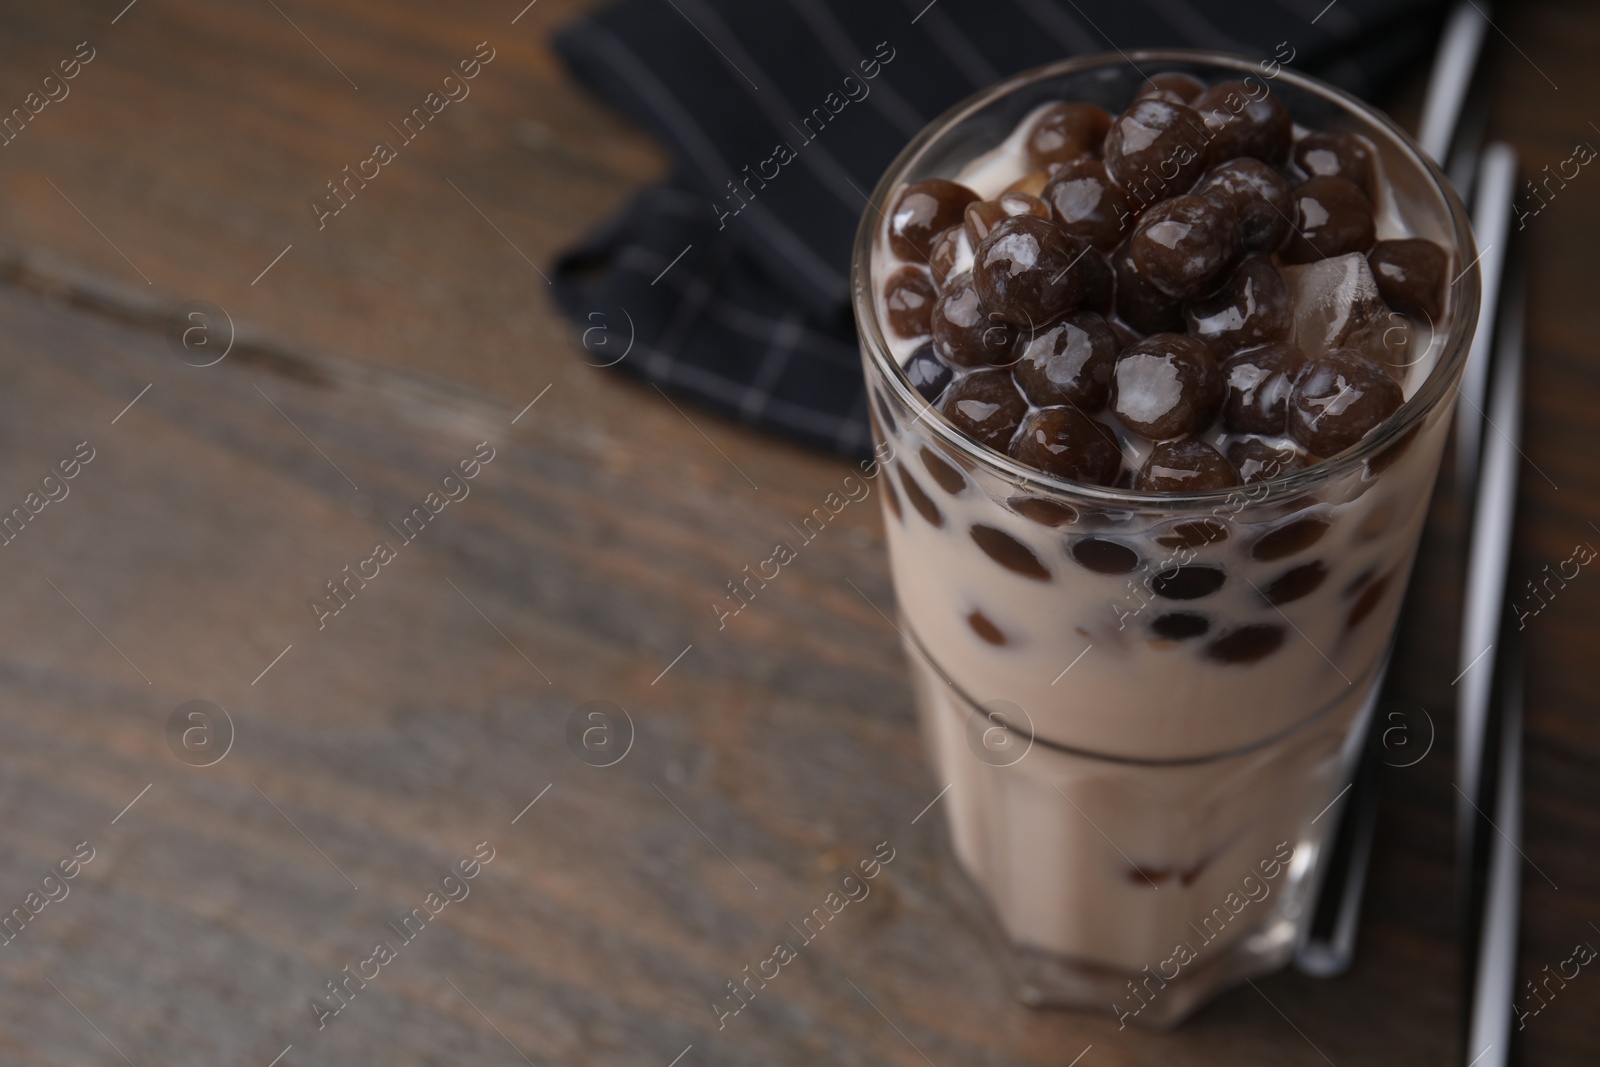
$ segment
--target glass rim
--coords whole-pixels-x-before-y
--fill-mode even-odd
[[[1297,495],[1353,472],[1413,429],[1438,405],[1466,362],[1478,322],[1481,287],[1475,240],[1464,205],[1437,164],[1422,151],[1412,136],[1385,114],[1332,85],[1282,65],[1269,77],[1261,69],[1268,61],[1206,49],[1150,48],[1084,55],[1036,67],[1004,79],[964,99],[932,121],[901,150],[875,186],[857,229],[851,268],[852,303],[862,346],[876,375],[950,449],[982,467],[995,470],[1017,486],[1104,507],[1155,506],[1176,510],[1214,506],[1249,492],[1257,501]],[[1279,80],[1329,101],[1387,135],[1425,177],[1447,210],[1457,257],[1471,260],[1448,287],[1454,316],[1435,365],[1411,398],[1353,447],[1303,469],[1239,486],[1199,491],[1161,492],[1096,485],[1063,479],[1028,466],[965,435],[912,386],[890,350],[878,316],[871,276],[872,255],[880,219],[903,175],[953,126],[1024,86],[1054,77],[1110,66],[1138,67],[1166,62],[1205,66]]]

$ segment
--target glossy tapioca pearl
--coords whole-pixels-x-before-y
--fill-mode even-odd
[[[956,271],[956,266],[960,257],[965,226],[952,226],[941,233],[935,238],[928,261],[929,272],[937,287],[942,290]]]
[[[1189,74],[1168,71],[1154,74],[1145,81],[1135,96],[1135,100],[1156,99],[1187,103],[1200,96],[1205,89],[1205,84],[1199,79]]]
[[[1186,304],[1184,313],[1190,334],[1205,341],[1220,353],[1287,340],[1293,324],[1293,311],[1288,286],[1267,255],[1247,255],[1215,291]]]
[[[1291,569],[1275,579],[1261,589],[1261,594],[1270,605],[1279,606],[1301,599],[1318,589],[1327,578],[1328,572],[1326,565],[1320,561],[1313,561]]]
[[[919,449],[919,458],[936,483],[949,495],[957,495],[967,487],[967,479],[955,466],[925,445]]]
[[[1046,527],[1055,528],[1076,524],[1081,516],[1077,508],[1065,502],[1036,497],[1019,496],[1010,499],[1007,503],[1011,510],[1021,516]]]
[[[1201,599],[1214,593],[1225,584],[1226,576],[1224,570],[1212,566],[1191,564],[1166,568],[1155,575],[1151,584],[1152,591],[1157,595],[1168,599],[1181,600]]]
[[[926,401],[935,403],[953,378],[953,369],[935,354],[933,343],[929,342],[918,347],[905,364],[904,371],[909,382]]]
[[[1377,242],[1368,255],[1368,263],[1382,297],[1390,306],[1402,311],[1421,314],[1432,324],[1437,324],[1442,314],[1449,259],[1443,248],[1431,241],[1423,239],[1404,239]]]
[[[916,266],[905,266],[896,271],[884,285],[884,296],[888,325],[893,333],[902,338],[913,338],[929,334],[932,310],[938,294],[926,271]]]
[[[965,211],[963,225],[970,245],[975,248],[1002,222],[1011,216],[1028,215],[1045,219],[1051,218],[1051,209],[1041,198],[1026,193],[1010,192],[994,200],[982,201],[969,205]]]
[[[1120,542],[1099,537],[1083,537],[1074,541],[1068,551],[1072,559],[1087,570],[1106,575],[1119,575],[1131,573],[1141,564],[1139,554],[1132,548]]]
[[[1211,291],[1240,252],[1238,214],[1230,202],[1183,194],[1154,205],[1142,215],[1128,243],[1129,253],[1144,278],[1168,296],[1184,301]]]
[[[1373,148],[1366,139],[1356,134],[1334,131],[1312,131],[1293,145],[1293,159],[1296,167],[1307,177],[1325,176],[1342,178],[1353,183],[1370,199],[1375,195],[1375,169]]]
[[[1021,214],[1004,219],[984,239],[975,252],[973,280],[985,310],[998,319],[1019,328],[1037,330],[1079,306],[1084,296],[1086,275],[1082,260],[1095,254],[1086,243],[1064,232],[1051,220]]]
[[[901,190],[888,217],[888,239],[891,250],[901,257],[916,263],[926,263],[931,254],[933,241],[943,230],[961,224],[966,206],[980,199],[969,187],[948,180],[935,178],[912,183]]]
[[[1120,471],[1122,455],[1112,430],[1071,407],[1048,407],[1037,410],[1025,418],[1010,445],[1009,454],[1020,462],[1048,474],[1065,479],[1099,485],[1112,485]]]
[[[980,443],[1004,452],[1028,410],[1027,402],[1017,390],[1007,370],[980,370],[970,374],[948,387],[940,404],[941,411],[961,431]]]
[[[1226,454],[1246,485],[1295,473],[1308,467],[1311,460],[1294,446],[1269,442],[1258,437],[1241,437],[1227,443]]]
[[[1137,100],[1113,122],[1105,141],[1104,157],[1108,173],[1135,203],[1148,204],[1187,192],[1200,177],[1207,165],[1206,153],[1207,135],[1199,115],[1185,104],[1154,98]]]
[[[1049,204],[1056,220],[1063,230],[1088,242],[1101,251],[1109,251],[1131,233],[1135,212],[1120,188],[1109,176],[1102,160],[1086,158],[1067,163],[1056,170],[1041,193],[1041,198]]]
[[[1211,445],[1197,438],[1189,437],[1157,443],[1151,450],[1139,472],[1135,484],[1136,489],[1157,492],[1195,492],[1233,487],[1240,484],[1239,475],[1226,458]]]
[[[1026,173],[1010,184],[1003,192],[1007,193],[1025,193],[1039,198],[1051,177],[1054,165],[1050,167]]]
[[[1286,263],[1298,264],[1366,251],[1374,244],[1376,230],[1372,204],[1358,186],[1336,175],[1309,178],[1293,190],[1295,230],[1281,254]]]
[[[1006,532],[985,524],[975,524],[969,531],[971,538],[990,558],[1003,567],[1013,572],[1035,580],[1048,582],[1051,578],[1050,572],[1032,549]]]
[[[1121,346],[1103,317],[1093,312],[1080,311],[1069,314],[1055,324],[1023,339],[1012,372],[1025,396],[1036,406],[1070,405],[1090,415],[1104,408],[1108,396],[1111,372]]]
[[[1351,447],[1404,403],[1403,390],[1385,370],[1363,355],[1349,349],[1335,349],[1308,363],[1290,397],[1288,423],[1289,434],[1313,455],[1327,459]]]
[[[945,520],[942,512],[913,475],[903,468],[896,466],[893,471],[906,498],[925,521],[937,528],[943,528]]]
[[[1112,121],[1110,114],[1097,105],[1081,102],[1052,104],[1039,113],[1026,137],[1026,150],[1029,166],[1037,170],[1099,153]]]
[[[1252,558],[1261,561],[1272,561],[1288,557],[1304,550],[1317,543],[1331,527],[1331,521],[1321,518],[1310,517],[1297,519],[1275,528],[1262,535],[1252,544],[1250,552]]]
[[[1289,235],[1293,224],[1292,185],[1275,169],[1255,158],[1236,158],[1213,168],[1194,190],[1197,195],[1229,201],[1238,213],[1241,246],[1247,251],[1270,253],[1280,248]]]
[[[1209,517],[1175,523],[1161,530],[1153,538],[1156,543],[1166,548],[1199,548],[1227,540],[1230,535],[1229,527],[1221,519]]]
[[[1157,333],[1128,347],[1119,356],[1113,369],[1109,408],[1128,429],[1151,440],[1164,440],[1183,436],[1209,426],[1223,401],[1224,384],[1214,356],[1203,342],[1181,334]]]
[[[1189,612],[1173,612],[1157,616],[1151,623],[1151,630],[1159,637],[1169,640],[1184,640],[1204,635],[1210,628],[1210,621],[1206,616]]]
[[[1244,83],[1235,81],[1213,85],[1190,102],[1211,135],[1210,158],[1215,163],[1242,157],[1254,158],[1275,166],[1287,161],[1292,141],[1292,119],[1283,105],[1267,91],[1256,92]]]
[[[1286,432],[1289,403],[1295,385],[1304,371],[1306,359],[1299,349],[1290,344],[1277,343],[1236,351],[1222,360],[1220,370],[1226,384],[1226,393],[1222,409],[1222,425],[1228,433],[1280,436]]]
[[[971,273],[965,272],[949,279],[933,309],[930,326],[935,352],[947,362],[957,366],[972,367],[1008,365],[1015,360],[1014,348],[1018,337],[1015,328],[991,314],[983,305]]]
[[[1141,272],[1128,253],[1128,247],[1125,243],[1112,255],[1110,262],[1115,278],[1115,311],[1120,320],[1137,333],[1151,334],[1183,329],[1182,302],[1171,297],[1155,287]]]
[[[1233,665],[1254,663],[1269,656],[1282,645],[1286,633],[1281,625],[1257,623],[1238,627],[1219,637],[1207,645],[1205,652],[1207,658],[1220,663]]]

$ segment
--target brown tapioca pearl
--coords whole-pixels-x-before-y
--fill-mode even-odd
[[[1048,582],[1051,577],[1050,572],[1036,554],[1027,546],[1009,534],[991,526],[976,523],[969,531],[972,539],[988,556],[1003,567],[1031,579]]]
[[[1084,296],[1085,275],[1079,260],[1093,252],[1086,243],[1062,231],[1053,221],[1029,215],[1011,216],[997,225],[976,249],[973,271],[974,284],[984,307],[991,315],[1018,328],[1038,329],[1078,306]]]
[[[1079,309],[1105,316],[1111,314],[1114,296],[1114,281],[1112,269],[1105,259],[1097,253],[1092,252],[1083,257],[1079,263],[1084,275],[1084,290]]]
[[[984,200],[968,205],[964,213],[963,226],[969,242],[975,248],[1001,222],[1009,216],[997,200]]]
[[[1035,497],[1018,496],[1010,499],[1007,504],[1015,513],[1047,527],[1055,528],[1074,524],[1079,521],[1080,515],[1076,508],[1064,502]]]
[[[1161,883],[1171,878],[1173,873],[1170,869],[1162,868],[1150,868],[1134,865],[1126,871],[1128,880],[1136,885],[1151,887],[1157,887]]]
[[[1153,206],[1142,215],[1128,243],[1129,254],[1143,277],[1168,296],[1184,300],[1193,299],[1212,289],[1240,250],[1238,215],[1231,202],[1190,195],[1178,195]]]
[[[1346,623],[1346,630],[1352,630],[1369,616],[1379,604],[1388,588],[1392,575],[1385,575],[1366,587],[1351,608]]]
[[[931,276],[938,287],[943,288],[954,273],[961,249],[961,240],[964,233],[964,226],[953,226],[942,232],[934,241],[928,264]]]
[[[1175,600],[1191,600],[1206,597],[1220,589],[1226,580],[1225,572],[1219,568],[1201,565],[1183,565],[1162,570],[1154,576],[1151,586],[1156,595]]]
[[[910,473],[902,468],[896,466],[895,474],[900,483],[903,492],[914,508],[928,523],[937,528],[944,527],[944,518],[940,510],[931,498]]]
[[[1048,407],[1033,412],[1024,419],[1009,449],[1009,454],[1020,462],[1056,477],[1099,485],[1109,484],[1116,479],[1121,467],[1121,453],[1111,429],[1071,407]]]
[[[885,491],[885,500],[887,508],[898,521],[904,522],[903,509],[897,492],[891,479],[885,479],[883,483]]]
[[[1238,215],[1240,242],[1245,251],[1274,253],[1289,236],[1293,221],[1293,202],[1291,185],[1276,169],[1256,159],[1239,157],[1213,168],[1195,189],[1197,195],[1230,201]]]
[[[901,338],[914,338],[929,334],[932,309],[938,297],[935,287],[925,271],[915,265],[899,268],[885,283],[884,292],[887,320],[892,332]]]
[[[1420,313],[1432,324],[1437,324],[1442,313],[1449,258],[1442,247],[1423,238],[1379,241],[1368,254],[1368,262],[1380,292],[1386,303],[1399,310]]]
[[[1249,624],[1237,628],[1212,641],[1206,648],[1206,656],[1214,661],[1226,664],[1245,664],[1257,662],[1276,651],[1283,643],[1285,632],[1282,626],[1271,624]]]
[[[935,353],[933,344],[929,342],[918,347],[908,359],[904,369],[907,379],[923,398],[932,403],[936,402],[953,377],[953,370]]]
[[[1292,437],[1314,455],[1329,458],[1349,448],[1400,407],[1405,397],[1399,385],[1380,367],[1352,349],[1333,349],[1317,360],[1310,361],[1291,394],[1287,429]]]
[[[1005,189],[1005,193],[1021,192],[1037,197],[1041,196],[1051,177],[1052,168],[1032,171],[1019,178]]]
[[[1125,244],[1112,255],[1110,262],[1115,275],[1115,309],[1121,320],[1139,334],[1152,334],[1183,329],[1182,302],[1170,297],[1158,289],[1146,279],[1128,254],[1128,246]]]
[[[1122,543],[1098,537],[1084,537],[1073,542],[1069,553],[1076,562],[1087,569],[1101,574],[1116,575],[1130,573],[1138,567],[1140,559],[1136,551]]]
[[[1307,596],[1322,585],[1328,574],[1327,567],[1320,561],[1312,561],[1289,570],[1270,583],[1261,591],[1264,598],[1270,605],[1281,606]]]
[[[1278,99],[1265,92],[1256,97],[1245,83],[1235,81],[1215,84],[1197,96],[1190,104],[1199,114],[1211,135],[1210,158],[1217,163],[1240,157],[1251,157],[1276,166],[1287,160],[1292,141],[1292,119]]]
[[[984,370],[971,373],[946,389],[940,408],[957,428],[975,440],[999,451],[1004,452],[1029,406],[1016,388],[1008,371],[1000,370]]]
[[[1241,478],[1246,485],[1303,470],[1309,465],[1309,458],[1297,449],[1287,446],[1279,446],[1254,437],[1238,438],[1229,443],[1226,450],[1230,461],[1240,473]]]
[[[1205,149],[1207,137],[1199,115],[1187,105],[1163,100],[1148,98],[1136,101],[1120,116],[1114,120],[1105,140],[1104,156],[1108,173],[1136,202],[1150,203],[1187,192],[1200,177],[1206,166]]]
[[[1008,642],[1007,635],[980,610],[974,610],[967,617],[967,621],[972,630],[982,639],[989,644],[997,646],[1004,646]]]
[[[931,255],[933,241],[944,229],[961,224],[965,206],[979,199],[977,194],[965,186],[948,180],[935,178],[912,183],[900,191],[888,218],[890,249],[903,258],[918,263],[925,263]]]
[[[1218,518],[1203,518],[1173,524],[1154,538],[1155,542],[1163,547],[1174,548],[1186,547],[1197,548],[1226,541],[1229,536],[1228,526]]]
[[[1369,477],[1375,477],[1381,474],[1396,462],[1410,447],[1415,440],[1421,428],[1421,423],[1415,423],[1391,442],[1369,458],[1367,465]]]
[[[1025,339],[1012,373],[1025,396],[1036,406],[1073,405],[1088,414],[1104,409],[1109,391],[1110,376],[1120,348],[1117,339],[1104,318],[1093,312],[1080,311],[1069,314],[1056,324]]]
[[[923,464],[938,485],[951,495],[956,495],[966,488],[967,481],[960,471],[949,462],[925,445],[919,449],[919,456]]]
[[[1309,177],[1325,176],[1341,178],[1354,184],[1370,199],[1374,192],[1374,152],[1368,141],[1359,135],[1332,131],[1314,131],[1301,138],[1293,147],[1293,159],[1300,171]]]
[[[1289,404],[1295,385],[1305,370],[1306,359],[1299,349],[1289,344],[1276,343],[1233,353],[1222,361],[1219,369],[1227,385],[1222,410],[1222,425],[1227,432],[1280,436],[1285,433]]]
[[[1212,353],[1202,341],[1175,333],[1155,333],[1121,352],[1113,369],[1109,408],[1129,430],[1153,440],[1176,438],[1208,426],[1223,402],[1224,382]]]
[[[1136,477],[1135,487],[1141,490],[1159,492],[1193,492],[1232,487],[1240,484],[1238,474],[1224,456],[1213,447],[1198,438],[1189,437],[1156,443]]]
[[[1373,245],[1376,232],[1372,204],[1356,185],[1340,177],[1312,177],[1293,190],[1295,231],[1281,254],[1285,263],[1298,264],[1353,253],[1364,252]]]
[[[1015,358],[1013,350],[1018,336],[1014,328],[986,313],[969,271],[951,278],[934,306],[931,317],[931,334],[936,353],[951,364],[968,367],[1010,364]]]
[[[1185,308],[1185,318],[1190,334],[1205,341],[1220,353],[1288,340],[1293,323],[1291,302],[1288,287],[1267,255],[1256,254],[1246,257],[1214,293],[1189,302]]]
[[[1185,887],[1191,886],[1211,864],[1211,857],[1207,857],[1200,860],[1190,867],[1183,870],[1179,873],[1180,883]]]
[[[1112,122],[1111,116],[1103,108],[1090,103],[1071,102],[1051,105],[1042,111],[1036,119],[1026,138],[1026,151],[1030,167],[1042,169],[1052,164],[1063,164],[1080,157],[1098,153]]]
[[[1120,188],[1108,175],[1102,160],[1080,159],[1062,166],[1052,176],[1041,195],[1050,206],[1056,221],[1065,231],[1086,241],[1103,252],[1113,248],[1131,233],[1135,212]]]
[[[1306,549],[1317,543],[1332,526],[1330,521],[1320,518],[1302,518],[1290,522],[1269,531],[1257,539],[1251,547],[1251,557],[1259,561],[1273,561],[1293,555]]]
[[[1156,617],[1151,624],[1152,631],[1159,637],[1170,640],[1185,640],[1204,635],[1210,628],[1210,621],[1203,615],[1185,612],[1173,612]]]
[[[1161,99],[1174,99],[1185,104],[1201,95],[1205,89],[1204,83],[1194,76],[1179,72],[1160,72],[1149,77],[1135,96],[1135,100],[1152,98]]]

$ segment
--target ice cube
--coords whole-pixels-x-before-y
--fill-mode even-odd
[[[1392,312],[1383,301],[1364,254],[1353,253],[1309,263],[1283,267],[1281,273],[1289,288],[1293,306],[1294,342],[1312,359],[1335,347],[1355,348],[1387,366],[1397,362],[1389,357],[1385,334],[1404,319]]]

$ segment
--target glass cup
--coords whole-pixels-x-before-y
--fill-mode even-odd
[[[1000,930],[1024,1002],[1109,1009],[1125,1023],[1169,1027],[1226,987],[1287,963],[1303,933],[1334,803],[1353,769],[1353,745],[1381,674],[1448,432],[1451,405],[1478,316],[1476,254],[1463,207],[1438,170],[1393,122],[1345,93],[1272,63],[1186,49],[1075,58],[1008,79],[958,105],[912,140],[877,186],[854,248],[854,301],[885,483],[885,517],[893,577],[921,723],[960,871]],[[1002,142],[1024,116],[1051,100],[1086,100],[1120,113],[1150,72],[1187,71],[1208,82],[1251,78],[1277,96],[1301,127],[1359,132],[1372,143],[1387,189],[1379,204],[1451,255],[1446,313],[1437,325],[1399,326],[1384,340],[1395,364],[1413,364],[1405,405],[1353,447],[1327,461],[1235,489],[1157,494],[1067,482],[1029,468],[957,431],[906,379],[880,321],[885,211],[904,182],[949,176]]]

